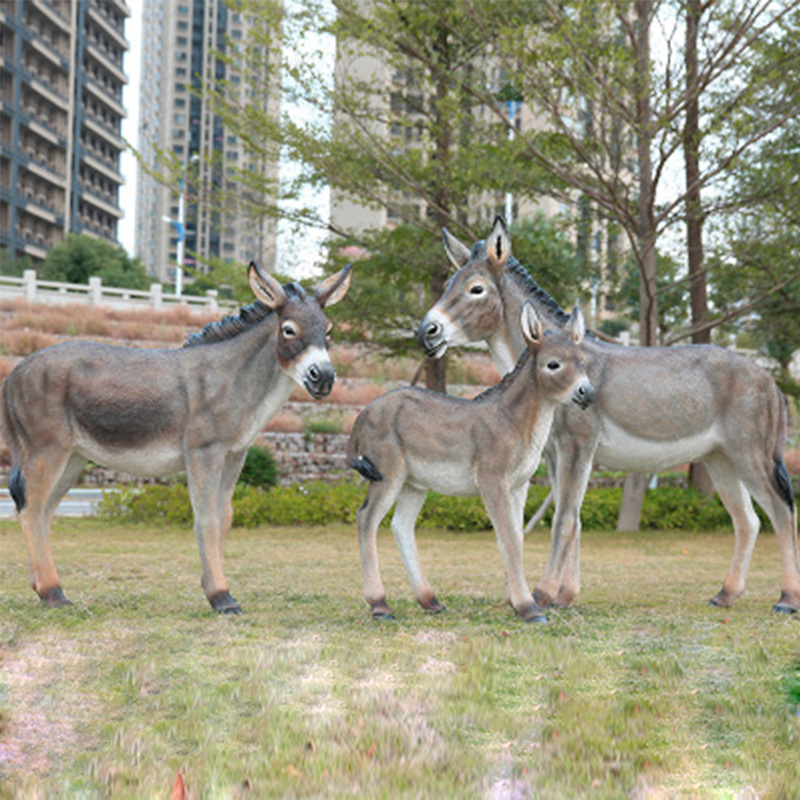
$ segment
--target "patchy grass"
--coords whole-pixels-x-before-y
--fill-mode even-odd
[[[42,609],[28,586],[24,540],[16,522],[0,530],[0,797],[63,796],[140,798],[166,797],[178,771],[185,776],[191,797],[406,797],[455,798],[735,796],[797,797],[800,777],[800,620],[775,615],[769,610],[778,593],[779,560],[773,536],[762,534],[754,555],[748,591],[734,610],[710,609],[704,603],[722,581],[733,542],[726,534],[585,534],[582,548],[584,588],[576,608],[552,613],[550,624],[525,626],[504,603],[501,562],[491,534],[421,533],[420,554],[447,613],[428,617],[413,603],[390,533],[379,535],[384,577],[398,620],[375,624],[362,601],[356,535],[352,528],[235,530],[228,545],[227,571],[234,593],[246,609],[241,617],[216,617],[199,590],[199,562],[191,531],[60,520],[55,531],[54,552],[72,608]],[[539,534],[526,544],[527,571],[532,580],[546,557],[547,538]]]

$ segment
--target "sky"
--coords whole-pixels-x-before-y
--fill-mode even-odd
[[[137,146],[139,111],[139,92],[141,61],[141,28],[142,4],[148,0],[126,0],[132,16],[126,21],[125,31],[130,47],[125,55],[124,68],[129,80],[123,91],[123,106],[127,109],[128,115],[122,122],[122,137],[133,146]],[[130,255],[134,256],[134,236],[137,172],[136,160],[132,153],[127,150],[121,154],[120,167],[125,183],[120,192],[120,204],[125,214],[118,226],[118,237],[120,243]]]

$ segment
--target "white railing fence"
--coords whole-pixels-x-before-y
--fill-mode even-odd
[[[40,280],[34,270],[26,270],[21,278],[12,276],[0,275],[0,291],[4,297],[21,297],[32,303],[45,303],[62,304],[70,302],[133,308],[148,307],[158,309],[184,305],[198,309],[206,309],[215,310],[226,303],[219,301],[217,290],[207,290],[204,296],[183,295],[179,296],[165,292],[161,283],[152,283],[149,290],[138,290],[107,286],[97,277],[90,277],[88,285]]]

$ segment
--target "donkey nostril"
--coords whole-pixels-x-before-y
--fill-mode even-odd
[[[440,330],[440,326],[438,323],[434,322],[429,325],[426,333],[429,338],[437,334]]]
[[[320,369],[315,365],[311,365],[308,370],[309,376],[313,381],[319,380],[320,376]]]

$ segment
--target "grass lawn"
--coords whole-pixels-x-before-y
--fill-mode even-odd
[[[731,534],[583,534],[583,592],[573,609],[551,613],[549,625],[524,625],[505,604],[501,562],[492,535],[422,531],[419,548],[431,582],[449,611],[430,617],[414,604],[390,532],[379,533],[384,578],[397,621],[374,623],[362,598],[354,527],[233,530],[226,565],[232,592],[246,610],[241,617],[216,617],[199,589],[199,561],[193,535],[185,529],[103,525],[95,520],[60,520],[52,544],[71,609],[43,609],[28,584],[25,545],[17,523],[4,523],[0,532],[0,797],[168,797],[177,772],[182,772],[192,798],[308,797],[522,798],[800,797],[800,620],[774,614],[781,564],[772,534],[761,534],[753,559],[747,592],[733,611],[708,608],[706,601],[720,588],[732,551]],[[532,586],[546,558],[547,534],[538,531],[526,544],[527,573]]]

